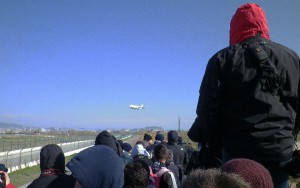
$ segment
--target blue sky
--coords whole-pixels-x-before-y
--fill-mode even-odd
[[[215,53],[228,45],[229,25],[232,16],[237,8],[248,1],[186,0],[129,0],[125,1],[107,0],[39,0],[0,0],[0,122],[15,123],[30,126],[103,129],[112,128],[142,128],[148,126],[161,126],[167,129],[177,129],[179,116],[181,120],[181,128],[188,130],[194,121],[199,89],[207,61]],[[272,1],[255,1],[265,10],[269,26],[271,39],[287,46],[300,54],[300,12],[300,1],[296,0],[286,1],[274,0]],[[129,109],[129,104],[144,105],[146,109],[137,111]]]

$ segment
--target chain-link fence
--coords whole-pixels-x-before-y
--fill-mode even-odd
[[[12,171],[30,166],[37,164],[39,162],[40,154],[40,150],[42,149],[42,145],[38,147],[28,148],[24,149],[9,151],[0,153],[0,163],[5,164],[7,168],[9,168],[11,172]],[[76,150],[90,146],[94,144],[94,140],[86,140],[84,141],[80,141],[58,144],[62,149],[64,153]]]
[[[70,136],[68,137],[48,137],[44,139],[39,138],[35,139],[27,139],[26,142],[22,142],[22,140],[18,140],[11,142],[13,143],[8,144],[6,148],[9,148],[9,151],[0,152],[0,164],[5,164],[7,168],[11,171],[13,171],[38,164],[40,157],[40,151],[42,147],[48,144],[55,144],[59,145],[62,149],[64,153],[74,151],[94,145],[95,137],[91,136]],[[116,139],[126,140],[134,136],[130,134],[119,134],[115,135]],[[6,144],[2,143],[4,147],[4,145]]]
[[[72,135],[68,136],[52,136],[35,138],[21,139],[0,139],[0,152],[10,151],[22,149],[27,148],[32,148],[42,146],[49,144],[67,143],[74,142],[82,140],[94,140],[96,136],[76,135]]]

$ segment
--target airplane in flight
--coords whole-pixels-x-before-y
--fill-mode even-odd
[[[145,109],[144,108],[143,103],[141,106],[135,105],[131,105],[133,104],[129,105],[130,109],[139,110]]]

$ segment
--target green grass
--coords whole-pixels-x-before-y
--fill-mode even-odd
[[[25,184],[33,181],[33,179],[36,179],[40,174],[40,169],[39,165],[37,165],[35,166],[23,169],[9,173],[9,176],[11,180],[12,184],[13,184],[18,187]]]
[[[37,166],[30,167],[16,171],[9,173],[9,176],[11,180],[12,184],[18,187],[33,181],[35,179],[39,177],[40,173],[40,167],[39,165],[35,165]],[[69,156],[67,156],[65,160],[67,164],[76,154],[73,155]]]

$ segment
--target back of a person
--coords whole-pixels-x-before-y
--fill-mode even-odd
[[[292,131],[296,113],[299,75],[299,60],[297,63],[297,55],[286,47],[260,37],[255,37],[247,42],[251,43],[262,42],[261,46],[269,56],[270,60],[276,65],[280,78],[280,87],[277,94],[272,94],[269,92],[265,92],[262,86],[261,74],[258,63],[252,55],[248,46],[242,43],[231,46],[220,52],[216,58],[220,58],[222,82],[224,85],[223,97],[225,100],[220,113],[220,125],[223,129],[223,145],[229,153],[239,157],[243,156],[261,160],[286,160],[290,158],[292,153],[293,141]],[[276,142],[273,141],[276,137]]]
[[[183,166],[185,154],[183,150],[181,150],[181,148],[177,145],[171,145],[167,144],[167,146],[166,144],[167,148],[173,152],[173,160],[175,164],[180,166],[181,167]]]
[[[177,145],[178,141],[178,135],[177,131],[172,130],[168,132],[168,141],[167,145],[166,145],[168,149],[172,151],[173,155],[173,159],[174,163],[180,167],[183,171],[183,167],[185,160],[185,155],[186,155],[184,150],[182,146]]]
[[[70,160],[67,164],[67,166],[72,173],[73,176],[76,177],[76,187],[78,184],[82,188],[103,188],[122,188],[124,184],[124,163],[120,159],[117,153],[111,147],[104,145],[95,145],[84,150],[80,152]]]
[[[159,188],[177,188],[176,178],[175,177],[173,172],[167,168],[167,167],[166,163],[169,157],[169,155],[168,150],[166,146],[162,144],[160,144],[156,146],[154,150],[154,155],[155,161],[151,167],[153,173],[155,173],[160,180],[159,183]]]
[[[169,172],[166,172],[160,177],[159,188],[177,188],[177,185],[175,177],[172,171],[167,171]]]
[[[299,131],[300,123],[299,118],[300,112],[298,96],[300,92],[299,77],[299,66],[300,60],[298,55],[288,48],[271,41],[266,16],[262,8],[254,3],[246,3],[237,9],[230,22],[229,40],[230,46],[216,53],[209,61],[201,84],[197,108],[197,117],[188,133],[190,139],[208,147],[215,158],[221,157],[224,162],[234,158],[248,158],[260,162],[269,170],[274,182],[274,187],[288,187],[288,165],[293,153],[294,137]]]
[[[73,176],[65,174],[65,158],[64,154],[62,150],[58,145],[54,144],[48,144],[41,149],[40,156],[40,168],[41,172],[40,176],[31,183],[28,187],[29,188],[73,188],[76,182],[75,178]]]
[[[72,188],[75,186],[75,182],[76,182],[73,176],[64,174],[60,174],[62,175],[43,176],[41,176],[37,179],[32,182],[28,187],[29,188]]]

